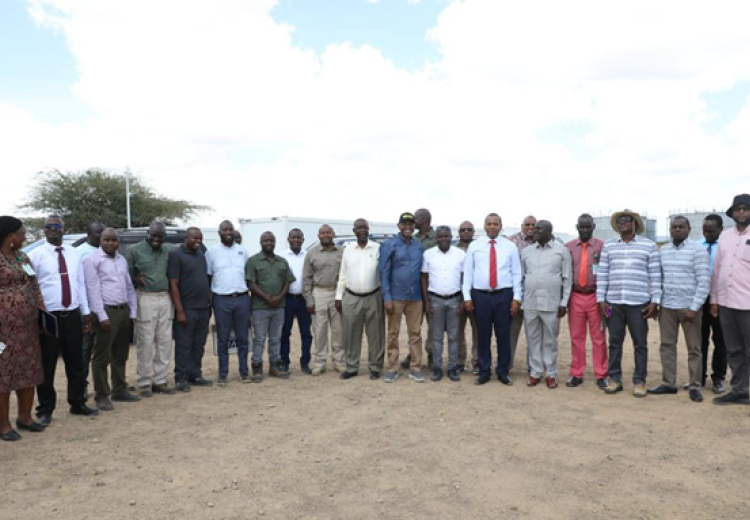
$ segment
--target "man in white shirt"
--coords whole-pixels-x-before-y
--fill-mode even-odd
[[[303,294],[303,271],[306,252],[302,248],[305,239],[302,230],[295,228],[288,233],[289,249],[285,250],[281,255],[287,262],[296,280],[290,284],[289,289],[286,295],[284,323],[282,330],[280,353],[285,372],[289,372],[290,364],[290,340],[293,324],[296,317],[301,340],[301,349],[300,366],[303,373],[310,374],[311,347],[312,343],[311,325],[312,319],[307,307]],[[343,366],[335,368],[343,370]]]
[[[460,317],[463,313],[463,300],[461,290],[462,274],[466,253],[459,248],[451,246],[452,232],[448,226],[441,226],[436,229],[437,246],[425,251],[423,256],[422,275],[422,289],[426,315],[432,316],[431,338],[430,336],[433,365],[433,372],[431,379],[436,382],[442,379],[443,336],[447,332],[449,357],[448,368],[448,377],[453,381],[460,381],[458,366]]]
[[[336,293],[335,307],[342,314],[343,340],[346,358],[346,371],[340,375],[342,379],[348,379],[358,374],[361,352],[363,331],[367,334],[370,380],[378,380],[383,369],[385,349],[385,317],[380,285],[380,281],[378,268],[380,245],[369,239],[369,225],[366,219],[359,219],[354,222],[353,232],[357,237],[357,242],[350,244],[344,249]]]
[[[467,251],[464,269],[463,291],[465,312],[474,311],[477,323],[479,342],[478,352],[480,372],[475,384],[482,385],[490,381],[492,355],[491,350],[492,330],[496,331],[498,358],[496,371],[499,381],[506,385],[512,385],[512,380],[509,375],[511,359],[511,346],[510,329],[512,318],[519,312],[522,299],[522,275],[518,250],[514,244],[500,235],[502,224],[500,216],[491,212],[485,219],[484,228],[487,235],[473,241]]]
[[[30,252],[29,257],[36,274],[47,311],[57,318],[57,337],[42,333],[40,337],[44,375],[44,382],[37,387],[39,405],[36,409],[39,423],[45,426],[50,424],[57,400],[54,381],[58,358],[62,355],[64,361],[67,380],[67,396],[71,414],[89,416],[98,414],[98,410],[86,406],[85,391],[85,379],[83,369],[83,333],[91,330],[90,314],[81,259],[74,248],[62,244],[65,231],[63,219],[56,215],[50,215],[45,222],[44,232],[48,242]]]

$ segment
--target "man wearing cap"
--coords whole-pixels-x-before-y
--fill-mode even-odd
[[[415,216],[408,212],[400,215],[398,224],[399,234],[386,242],[380,247],[379,269],[384,305],[388,319],[387,346],[388,355],[387,370],[384,381],[390,384],[397,379],[397,370],[399,363],[399,338],[401,319],[403,315],[406,321],[410,356],[410,367],[409,378],[421,383],[425,381],[421,368],[421,323],[422,317],[421,270],[424,250],[421,243],[413,239],[415,224]]]
[[[536,242],[534,234],[534,227],[538,220],[532,215],[527,215],[522,222],[522,227],[520,231],[507,238],[516,245],[520,257],[525,249]],[[511,353],[510,368],[513,369],[518,342],[521,330],[524,325],[524,313],[522,308],[513,318],[511,326]],[[531,368],[528,365],[528,351],[527,354],[527,368]]]
[[[496,335],[498,354],[498,359],[496,371],[499,381],[508,386],[513,384],[510,375],[510,326],[512,317],[519,312],[522,299],[522,272],[517,248],[508,240],[500,236],[502,221],[498,214],[490,213],[485,219],[484,228],[487,235],[473,241],[467,251],[464,267],[464,276],[462,288],[464,295],[464,308],[466,312],[475,312],[479,341],[478,352],[480,372],[475,384],[480,385],[486,384],[490,380],[492,356],[491,343],[493,329]]]
[[[626,327],[629,331],[635,348],[635,370],[633,374],[634,396],[644,398],[647,394],[646,386],[648,355],[648,318],[655,319],[661,299],[661,264],[658,248],[654,242],[640,235],[645,229],[640,215],[628,209],[611,215],[611,227],[620,234],[620,239],[610,239],[604,244],[598,270],[597,291],[597,300],[600,312],[608,322],[610,339],[609,354],[609,381],[605,389],[606,394],[613,394],[622,391],[622,355]]]
[[[471,353],[472,371],[474,375],[479,375],[479,367],[477,354],[478,342],[478,336],[475,317],[473,312],[470,313],[464,312],[460,315],[459,336],[458,372],[461,372],[465,370],[466,363],[468,355],[468,344],[466,340],[466,330],[467,322],[470,323],[472,340]],[[466,253],[470,245],[473,241],[475,231],[473,223],[469,221],[465,221],[460,224],[459,231],[459,240],[456,246]]]
[[[748,392],[750,373],[750,228],[750,194],[736,195],[726,214],[736,222],[735,226],[724,231],[720,238],[715,260],[711,288],[711,315],[719,317],[726,345],[728,366],[732,369],[731,391],[723,396],[714,398],[713,402],[718,405],[741,404],[750,404],[750,396]]]

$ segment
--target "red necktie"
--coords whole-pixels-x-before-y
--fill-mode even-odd
[[[495,241],[493,238],[490,242],[490,288],[494,290],[498,287],[497,274],[497,259],[495,245]]]
[[[587,279],[589,267],[588,263],[587,248],[587,243],[583,241],[582,245],[581,262],[580,264],[578,286],[585,287],[587,284]]]
[[[59,269],[61,279],[62,293],[62,306],[66,309],[71,305],[71,291],[68,272],[66,262],[63,253],[63,247],[57,247],[56,252],[58,253]]]

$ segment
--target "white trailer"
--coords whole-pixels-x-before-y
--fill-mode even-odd
[[[271,231],[276,236],[276,249],[277,253],[288,247],[287,240],[288,234],[292,229],[297,228],[303,232],[305,239],[303,250],[318,240],[317,235],[321,225],[328,224],[333,228],[337,237],[353,235],[353,220],[329,219],[280,216],[279,217],[239,218],[239,228],[243,238],[242,244],[246,249],[249,255],[253,255],[260,251],[260,236],[267,231]],[[382,222],[369,221],[370,234],[399,233],[396,221],[388,223]]]

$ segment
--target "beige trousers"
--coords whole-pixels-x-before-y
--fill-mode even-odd
[[[156,384],[162,385],[167,383],[167,377],[172,355],[172,344],[174,309],[168,292],[152,293],[137,291],[137,316],[136,327],[137,359],[137,384],[141,387]]]
[[[319,367],[327,365],[329,338],[329,327],[330,329],[330,351],[334,366],[343,368],[345,364],[344,350],[342,344],[342,325],[341,316],[335,307],[335,289],[313,288],[313,296],[315,311],[313,318],[314,342],[313,365]]]
[[[399,363],[399,338],[402,315],[406,321],[411,370],[419,371],[421,369],[422,353],[421,325],[422,317],[422,300],[411,301],[393,300],[393,314],[387,314],[387,368],[389,372],[397,371]]]
[[[661,340],[660,353],[663,375],[663,383],[668,386],[673,387],[677,386],[676,376],[677,372],[677,345],[680,327],[682,327],[687,346],[688,358],[689,385],[693,388],[700,388],[702,384],[702,376],[703,372],[701,343],[702,337],[701,327],[702,323],[702,312],[700,308],[692,324],[685,321],[685,315],[688,309],[670,309],[661,307],[659,311],[659,324]]]

